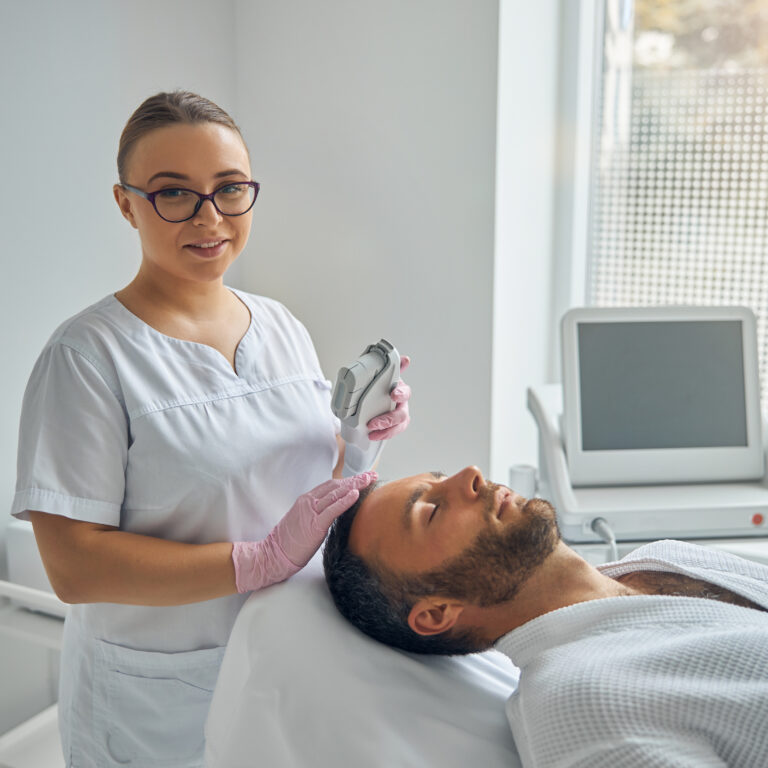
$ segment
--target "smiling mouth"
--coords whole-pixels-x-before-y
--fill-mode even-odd
[[[214,248],[226,242],[225,240],[218,240],[214,241],[211,241],[199,243],[195,243],[187,244],[187,247],[199,248],[206,249],[210,248]]]

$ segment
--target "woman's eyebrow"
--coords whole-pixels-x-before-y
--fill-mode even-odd
[[[180,180],[189,180],[189,176],[177,172],[167,171],[163,171],[155,174],[148,180],[147,185],[158,178],[168,178]],[[228,169],[214,174],[214,178],[221,178],[236,175],[240,175],[247,179],[247,174],[238,169]]]
[[[190,178],[188,176],[176,172],[168,171],[163,171],[155,174],[148,180],[147,184],[151,183],[154,179],[165,177],[175,179],[183,180],[187,180]]]
[[[219,178],[234,175],[240,175],[247,178],[247,174],[238,169],[231,169],[223,171],[214,174],[214,178]]]

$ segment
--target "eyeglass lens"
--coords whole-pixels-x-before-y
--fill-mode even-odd
[[[193,216],[199,200],[199,196],[190,190],[178,189],[169,189],[158,192],[155,196],[155,206],[159,214],[168,221],[182,221]],[[215,192],[213,199],[218,210],[225,215],[239,215],[245,213],[253,204],[256,194],[256,190],[252,185],[235,183],[226,185]]]

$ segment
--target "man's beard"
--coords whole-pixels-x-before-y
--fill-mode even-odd
[[[554,550],[560,539],[554,507],[544,499],[535,498],[527,500],[522,510],[522,518],[518,524],[506,526],[502,531],[490,527],[480,533],[469,547],[440,567],[419,575],[408,575],[400,585],[413,595],[439,595],[461,599],[483,607],[499,604],[513,599],[521,587]],[[490,497],[486,513],[487,517],[493,513],[493,498]]]

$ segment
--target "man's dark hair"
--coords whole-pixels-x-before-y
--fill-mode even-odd
[[[413,631],[408,624],[409,612],[420,596],[417,577],[400,576],[376,562],[367,563],[349,550],[350,530],[361,505],[375,486],[369,486],[362,490],[356,503],[335,521],[327,538],[323,554],[325,577],[336,607],[345,618],[370,637],[390,646],[414,653],[451,655],[472,653],[484,649],[489,644],[480,642],[468,632],[451,631],[425,637]]]

